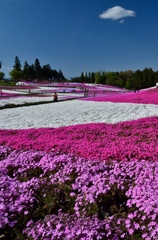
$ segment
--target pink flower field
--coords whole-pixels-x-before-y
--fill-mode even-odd
[[[148,117],[127,121],[123,121],[112,124],[99,121],[96,116],[97,122],[92,123],[89,115],[89,122],[66,126],[66,120],[64,119],[65,126],[54,127],[18,129],[0,129],[0,238],[8,240],[57,240],[77,240],[81,239],[90,240],[119,240],[123,239],[128,240],[154,240],[158,239],[158,120],[158,116]],[[114,102],[115,106],[118,102],[141,104],[158,104],[158,88],[153,88],[134,93],[109,93],[101,94],[92,98],[87,97],[82,100],[102,102],[107,101]],[[11,110],[3,109],[1,114]]]
[[[133,92],[116,92],[118,93],[112,92],[105,92],[104,95],[96,95],[95,100],[95,101],[104,102],[106,101],[115,102],[135,103],[150,104],[158,104],[158,88],[150,88],[152,89],[142,90],[140,91],[135,93]],[[94,101],[94,97],[87,99],[90,101]]]
[[[46,128],[18,130],[0,130],[0,145],[5,145],[19,151],[30,150],[34,150],[50,152],[55,152],[63,154],[70,154],[90,160],[98,160],[102,161],[107,160],[127,161],[132,160],[136,161],[139,160],[145,160],[156,161],[158,157],[158,117],[148,118],[114,124],[99,123],[93,124],[83,124],[79,125],[55,128]]]

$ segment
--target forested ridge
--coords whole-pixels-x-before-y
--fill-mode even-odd
[[[53,70],[49,64],[48,64],[41,66],[40,62],[38,58],[36,58],[34,64],[30,64],[26,61],[25,60],[23,67],[17,55],[15,58],[15,59],[13,67],[9,74],[12,80],[17,81],[21,79],[31,81],[37,80],[40,81],[46,80],[53,81],[64,81],[66,80],[61,70],[58,71],[54,69]],[[0,79],[3,79],[4,77],[4,73],[2,72],[0,72]],[[2,62],[0,62],[0,69],[2,66]]]
[[[18,57],[16,55],[13,67],[9,74],[13,81],[24,80],[33,81],[35,80],[40,81],[61,82],[65,81],[83,83],[87,83],[104,84],[108,85],[115,86],[132,90],[132,89],[136,89],[136,90],[148,88],[155,86],[158,81],[158,71],[155,71],[151,68],[146,68],[143,70],[139,70],[134,71],[130,70],[117,72],[109,71],[86,72],[81,74],[79,77],[74,77],[70,79],[66,79],[62,71],[60,70],[58,71],[54,69],[48,64],[41,66],[40,62],[38,58],[36,58],[34,64],[30,64],[25,60],[23,67]],[[4,73],[0,71],[0,79],[3,79],[5,75]],[[0,68],[2,68],[2,63],[0,60]]]
[[[83,82],[87,83],[104,84],[121,87],[121,88],[132,89],[143,89],[155,86],[158,81],[158,71],[153,71],[152,68],[145,68],[145,69],[141,71],[139,69],[135,71],[130,70],[118,72],[114,72],[110,71],[107,72],[101,71],[89,73],[82,73],[80,77],[76,77],[71,79],[72,82],[78,82],[82,83]]]

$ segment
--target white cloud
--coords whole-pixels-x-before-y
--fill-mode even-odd
[[[122,24],[124,23],[124,19],[123,19],[119,21],[121,25]]]
[[[98,16],[101,18],[106,19],[110,19],[115,20],[120,19],[126,17],[132,17],[136,16],[136,13],[135,12],[131,10],[127,10],[123,8],[120,6],[114,6],[116,7],[110,8]]]

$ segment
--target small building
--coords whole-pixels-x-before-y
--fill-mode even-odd
[[[24,81],[20,81],[16,83],[16,86],[27,86],[31,85],[28,81],[28,83]]]

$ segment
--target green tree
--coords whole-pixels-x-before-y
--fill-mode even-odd
[[[132,86],[131,81],[126,81],[125,88],[128,89],[132,89]]]
[[[59,70],[59,81],[64,81],[65,78],[61,70]]]
[[[30,77],[30,68],[28,67],[30,67],[27,61],[25,61],[24,64],[23,71],[22,69],[22,74],[23,78],[28,80]]]
[[[158,71],[156,71],[155,74],[155,86],[157,82],[158,84]]]
[[[111,71],[105,73],[106,77],[106,84],[114,86],[117,86],[117,81],[118,77],[117,73],[113,72],[109,72]]]
[[[31,80],[35,79],[35,72],[34,65],[32,63],[30,67],[29,65],[29,80]]]
[[[15,69],[13,69],[13,70],[9,72],[9,74],[14,81],[16,81],[20,79],[21,77],[21,72]]]
[[[150,68],[145,68],[142,72],[142,78],[143,88],[147,88],[151,87],[155,85],[155,75],[152,69]]]
[[[136,89],[139,88],[139,89],[144,88],[143,79],[142,73],[139,69],[137,70],[136,70],[134,74],[133,81],[131,83],[131,89],[136,88]]]
[[[82,71],[80,78],[80,82],[83,83],[85,82],[85,77],[83,72]]]
[[[42,70],[40,63],[38,59],[36,57],[34,65],[35,77],[39,80],[41,80],[41,68]]]
[[[102,72],[98,71],[96,72],[95,73],[95,84],[100,84],[101,82],[101,73]]]
[[[95,81],[95,73],[94,72],[90,73],[90,71],[88,75],[89,81],[88,79],[89,83],[94,83]]]
[[[117,82],[117,86],[123,88],[121,87],[125,87],[125,84],[123,79],[121,78],[119,78]]]
[[[106,84],[106,72],[102,72],[101,77],[101,82],[100,83],[102,84]]]
[[[1,72],[0,73],[0,79],[3,79],[5,75],[5,73]]]
[[[56,70],[52,70],[52,80],[57,82],[59,78],[59,74]]]
[[[126,82],[129,81],[127,82],[132,81],[134,74],[135,73],[131,70],[128,70],[123,72],[122,70],[119,74],[120,79],[121,78],[123,82],[120,81],[119,84],[120,87],[126,87]],[[129,86],[129,83],[127,83],[128,89],[131,84]]]
[[[42,78],[44,79],[51,80],[52,78],[52,74],[53,76],[51,67],[48,63],[46,66],[45,64],[42,68]]]
[[[15,58],[15,62],[13,68],[13,69],[21,72],[21,64],[19,59],[17,55]]]

